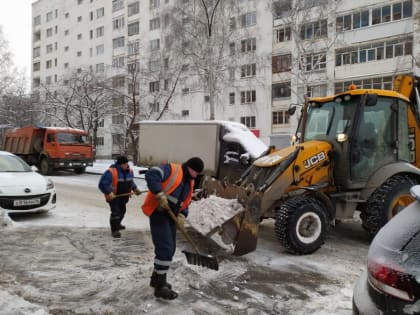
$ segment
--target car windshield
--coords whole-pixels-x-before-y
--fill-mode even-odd
[[[327,137],[330,138],[335,138],[336,135],[340,133],[347,133],[350,129],[351,125],[354,121],[354,116],[356,108],[360,98],[358,97],[352,97],[350,100],[338,102],[334,101],[323,103],[317,103],[310,106],[308,113],[306,128],[304,136],[305,140],[314,140]]]
[[[30,166],[25,162],[23,160],[16,156],[10,155],[0,155],[0,172],[32,172],[32,170]]]
[[[59,143],[74,144],[89,144],[88,137],[85,135],[70,133],[57,133],[57,140]]]

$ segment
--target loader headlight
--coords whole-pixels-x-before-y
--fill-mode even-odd
[[[343,133],[338,133],[340,134],[337,134],[336,138],[337,142],[342,143],[340,142],[344,142],[348,140],[348,138],[347,134]]]

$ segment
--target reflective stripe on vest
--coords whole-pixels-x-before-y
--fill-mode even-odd
[[[170,175],[162,184],[162,190],[168,197],[170,201],[176,204],[178,201],[178,199],[170,195],[181,183],[183,178],[183,171],[181,165],[177,164],[171,163],[171,171]],[[145,200],[142,206],[142,209],[145,215],[150,216],[158,206],[158,202],[154,194],[149,191],[146,195]],[[185,209],[189,204],[191,200],[194,186],[194,182],[192,179],[190,182],[190,190],[189,194],[181,206],[181,209]]]

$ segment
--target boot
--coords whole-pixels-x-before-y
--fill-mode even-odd
[[[157,286],[158,278],[158,273],[157,275],[156,271],[153,271],[150,282],[150,286],[154,288],[158,287]],[[173,289],[172,288],[171,284],[166,281],[166,274],[162,275],[163,277],[164,275],[165,287],[166,285],[169,289]]]
[[[111,215],[110,220],[111,233],[114,238],[119,238],[121,237],[121,233],[119,232],[119,228],[120,222],[119,218],[113,217]]]
[[[124,230],[127,228],[125,226],[121,224],[122,218],[120,221],[119,219],[118,229],[120,230]]]
[[[154,293],[155,297],[162,298],[168,300],[172,300],[178,297],[178,294],[166,285],[166,274],[156,274],[156,285]]]

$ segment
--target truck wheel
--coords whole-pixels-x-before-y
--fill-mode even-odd
[[[47,158],[43,158],[40,163],[40,171],[43,175],[47,175],[51,174],[51,168],[48,163],[48,159]]]
[[[84,167],[78,167],[80,168],[75,168],[75,170],[74,170],[76,174],[83,174],[85,172],[86,168]]]
[[[373,236],[391,219],[400,211],[416,199],[410,195],[410,188],[418,183],[415,179],[407,175],[397,175],[390,178],[374,191],[361,213],[360,216],[362,220],[362,226],[366,231]]]
[[[41,138],[36,138],[34,141],[33,148],[34,146],[34,150],[38,153],[42,152],[43,148],[43,139]]]
[[[288,252],[295,254],[311,254],[321,247],[324,243],[327,231],[327,216],[320,201],[314,198],[306,196],[298,196],[285,201],[276,212],[275,232],[278,239]]]

